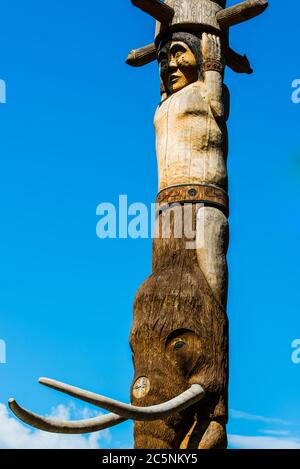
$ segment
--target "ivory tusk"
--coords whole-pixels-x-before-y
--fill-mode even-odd
[[[26,410],[17,403],[14,399],[9,399],[9,406],[12,412],[23,422],[37,429],[53,433],[70,434],[81,434],[95,432],[109,428],[124,422],[126,419],[114,414],[109,414],[90,419],[75,421],[67,421],[45,417],[39,415]]]
[[[200,385],[196,384],[192,385],[189,389],[167,402],[149,407],[138,407],[127,404],[78,388],[53,380],[46,378],[41,378],[38,382],[46,386],[74,397],[82,400],[96,406],[118,414],[124,418],[142,421],[149,421],[161,419],[186,409],[199,401],[204,397],[205,393],[204,389]]]

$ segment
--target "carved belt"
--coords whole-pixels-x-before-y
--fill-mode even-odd
[[[229,214],[229,201],[228,194],[223,190],[215,186],[202,184],[185,184],[183,185],[178,185],[169,187],[159,192],[156,201],[157,204],[173,204],[180,203],[178,204],[190,203],[194,204],[199,203],[209,206],[213,206],[218,208],[224,212],[227,217]]]

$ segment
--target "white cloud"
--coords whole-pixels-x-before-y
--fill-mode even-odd
[[[251,436],[233,435],[229,435],[229,443],[231,448],[240,449],[300,449],[300,440],[293,438],[279,438],[263,436]]]
[[[230,414],[233,419],[239,419],[251,421],[257,421],[262,422],[266,424],[288,425],[290,425],[290,423],[284,420],[277,418],[266,417],[258,415],[249,414],[249,413],[232,409],[231,408],[230,413]]]
[[[86,436],[76,435],[64,435],[48,433],[33,429],[23,424],[13,416],[9,412],[6,406],[0,403],[0,449],[100,449],[102,441],[106,448],[111,441],[111,433],[107,430],[91,434]],[[289,432],[285,430],[270,430],[260,430],[265,436],[247,436],[235,434],[229,435],[229,443],[231,448],[242,449],[300,449],[300,440],[296,437],[291,436]],[[92,418],[100,414],[98,411],[93,411],[86,407],[80,408],[73,403],[66,405],[59,405],[51,410],[50,417],[59,418],[65,420],[72,420]],[[249,414],[241,411],[232,410],[231,414],[233,418],[261,422],[269,424],[283,424],[287,426],[288,422],[278,419]],[[123,445],[119,441],[120,447],[132,448],[132,444]]]
[[[282,436],[286,437],[291,435],[291,433],[290,431],[272,430],[260,430],[260,433],[267,435],[276,436]]]
[[[262,423],[271,427],[255,431],[256,436],[249,436],[234,434],[229,435],[229,443],[231,448],[242,449],[300,449],[300,438],[297,431],[293,432],[285,426],[294,427],[293,424],[285,420],[279,418],[267,417],[259,415],[254,415],[246,412],[235,410],[231,410],[230,413],[232,418],[242,420]],[[276,428],[277,425],[280,428]]]
[[[24,425],[14,417],[10,415],[6,406],[0,403],[0,448],[3,449],[100,449],[101,440],[108,443],[112,440],[108,429],[104,431],[91,434],[87,436],[75,435],[64,435],[48,433],[33,429]],[[72,403],[67,406],[60,405],[52,409],[50,417],[60,418],[65,420],[74,419],[85,419],[99,415],[99,412],[93,411],[87,408],[78,408]]]

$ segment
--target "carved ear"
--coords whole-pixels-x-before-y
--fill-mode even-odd
[[[174,9],[159,0],[131,0],[133,5],[139,8],[146,13],[150,15],[158,21],[165,24],[171,21],[175,13]]]

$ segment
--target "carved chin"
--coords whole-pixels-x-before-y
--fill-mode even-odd
[[[197,74],[193,73],[187,73],[172,79],[172,77],[170,77],[169,82],[169,90],[171,93],[175,93],[179,91],[189,85],[197,81],[199,79],[198,78]]]
[[[170,83],[169,88],[172,93],[179,91],[190,84],[188,80],[184,77],[180,78],[176,79],[178,80],[170,81]]]

